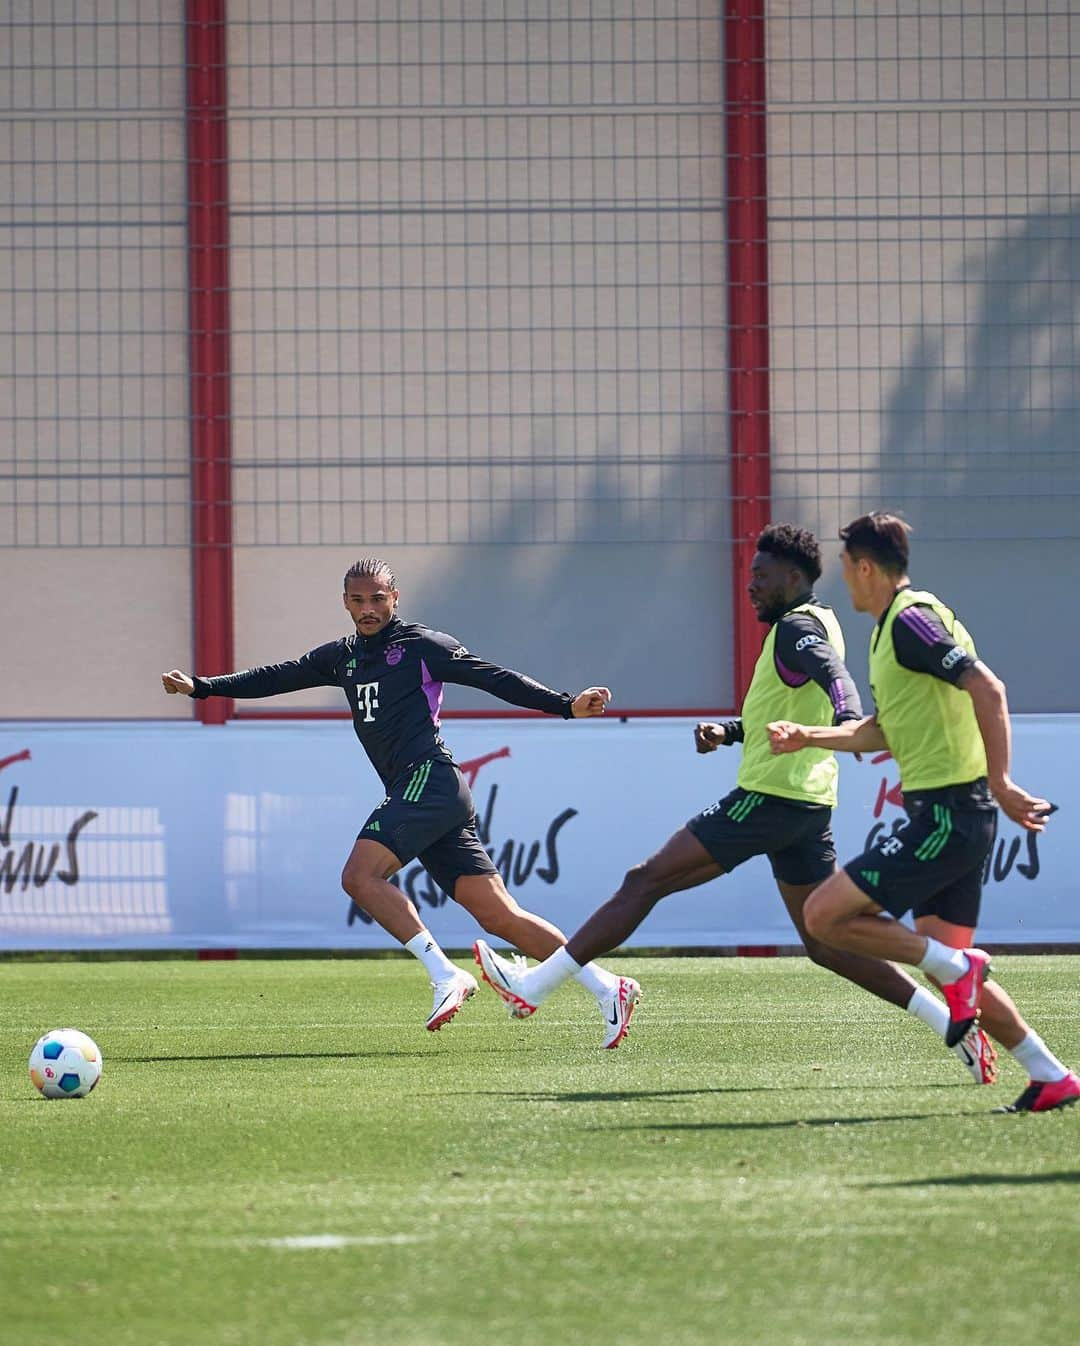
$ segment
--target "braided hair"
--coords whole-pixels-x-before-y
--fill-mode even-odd
[[[346,572],[343,583],[343,587],[346,592],[349,580],[365,578],[376,579],[384,578],[390,589],[396,589],[397,583],[393,570],[385,561],[375,557],[367,557],[355,562]]]

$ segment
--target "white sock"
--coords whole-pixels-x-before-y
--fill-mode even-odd
[[[589,963],[582,967],[576,972],[572,974],[579,983],[595,996],[597,1000],[601,1000],[612,994],[618,983],[618,979],[595,963]]]
[[[968,970],[968,960],[962,950],[954,949],[928,936],[927,947],[923,959],[917,965],[920,970],[935,980],[944,983],[950,983],[959,979]]]
[[[1065,1078],[1068,1073],[1067,1069],[1048,1049],[1039,1035],[1031,1029],[1016,1047],[1010,1049],[1013,1056],[1026,1070],[1031,1079],[1038,1082],[1055,1082]]]
[[[949,1024],[949,1013],[945,1004],[924,987],[917,987],[906,1007],[906,1011],[923,1021],[942,1038],[944,1038]]]
[[[574,977],[579,977],[583,970],[566,951],[565,947],[561,947],[545,960],[527,972],[523,979],[530,998],[537,1002],[545,997],[567,980]]]
[[[444,980],[459,971],[447,958],[430,933],[425,929],[405,943],[404,947],[415,957],[422,962],[432,981]]]

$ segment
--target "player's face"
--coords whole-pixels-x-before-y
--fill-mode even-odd
[[[845,548],[840,554],[843,576],[854,610],[860,612],[868,610],[870,567],[866,559],[855,560]]]
[[[385,576],[371,578],[349,578],[344,595],[344,604],[355,624],[358,633],[366,637],[374,636],[387,625],[394,613],[399,595],[398,591],[390,586]]]
[[[747,594],[760,622],[773,622],[783,611],[806,587],[801,575],[787,562],[771,554],[756,552],[752,559]]]

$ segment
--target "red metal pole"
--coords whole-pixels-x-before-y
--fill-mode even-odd
[[[226,57],[226,0],[185,0],[187,88],[188,233],[194,671],[209,675],[233,669],[232,549],[230,401],[230,342],[228,256],[228,165]],[[196,703],[196,713],[203,724],[222,724],[232,715],[232,700],[213,698]]]
[[[731,452],[732,546],[735,647],[735,692],[738,705],[748,688],[761,643],[761,629],[746,599],[745,585],[756,537],[769,520],[770,502],[769,349],[766,159],[766,93],[764,0],[725,0],[724,37],[729,350],[729,405]]]

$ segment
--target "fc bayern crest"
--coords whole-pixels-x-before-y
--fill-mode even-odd
[[[404,647],[400,645],[395,645],[388,648],[385,655],[385,660],[388,666],[393,667],[400,663],[404,655]]]

